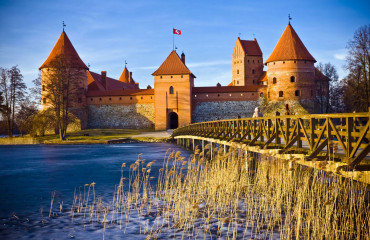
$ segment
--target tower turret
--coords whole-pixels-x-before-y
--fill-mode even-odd
[[[268,85],[267,92],[268,98],[273,101],[309,100],[315,99],[316,92],[315,79],[315,71],[314,64],[316,61],[309,52],[293,28],[289,23],[269,58],[266,60]]]
[[[232,56],[232,86],[245,86],[259,84],[259,80],[263,72],[263,63],[262,52],[256,39],[252,40],[242,40],[238,37],[236,42]]]
[[[86,122],[86,104],[87,82],[87,72],[88,68],[81,59],[65,32],[63,31],[52,50],[45,62],[40,66],[42,91],[41,92],[41,103],[42,109],[46,109],[51,106],[47,96],[51,96],[49,86],[51,86],[52,82],[63,77],[64,81],[68,78],[69,82],[63,82],[63,88],[69,88],[68,96],[70,97],[69,106],[72,111],[81,121],[81,125],[84,129]]]
[[[173,129],[178,127],[187,125],[191,123],[192,103],[191,99],[192,93],[192,89],[194,86],[194,79],[195,77],[185,64],[182,60],[175,51],[172,51],[165,61],[161,65],[153,74],[154,78],[155,104],[155,126],[156,130],[164,130],[169,128]]]

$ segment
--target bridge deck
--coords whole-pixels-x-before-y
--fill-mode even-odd
[[[319,161],[326,161],[327,165],[332,166],[327,170],[338,172],[343,171],[342,175],[356,177],[353,175],[361,175],[361,178],[367,176],[370,171],[370,158],[368,155],[370,151],[370,123],[369,119],[370,115],[368,111],[365,113],[327,114],[305,115],[296,116],[294,115],[287,116],[252,118],[223,120],[191,124],[174,130],[173,135],[174,139],[191,139],[204,141],[221,144],[226,146],[235,145],[250,151],[273,154],[278,155],[283,158],[294,158],[302,164],[314,167]],[[364,181],[370,183],[370,179]],[[324,165],[320,162],[320,166]]]

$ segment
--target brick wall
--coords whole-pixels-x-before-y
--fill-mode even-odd
[[[89,128],[126,128],[135,129],[150,128],[154,128],[155,116],[154,107],[154,103],[148,103],[144,104],[122,105],[104,105],[98,106],[90,105],[88,108],[88,124],[87,124]]]

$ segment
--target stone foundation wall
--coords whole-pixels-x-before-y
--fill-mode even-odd
[[[98,106],[92,105],[88,106],[88,128],[128,128],[133,129],[154,128],[155,116],[155,111],[153,102],[146,104],[122,105],[104,105]]]
[[[235,119],[239,117],[244,118],[253,117],[254,108],[258,106],[258,101],[226,101],[224,102],[201,102],[197,103],[193,111],[192,122],[200,122],[217,120],[228,119]]]

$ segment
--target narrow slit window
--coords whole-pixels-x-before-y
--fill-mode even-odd
[[[283,91],[279,91],[279,97],[283,97],[284,95],[283,96]]]

